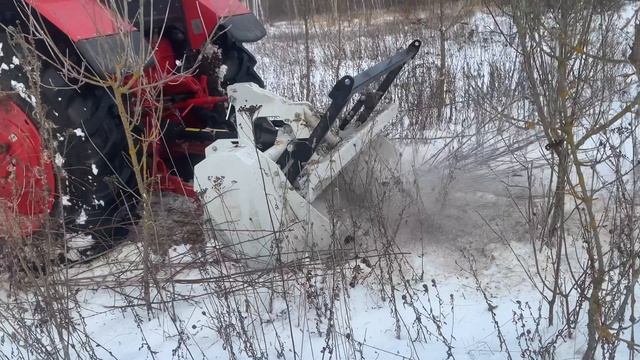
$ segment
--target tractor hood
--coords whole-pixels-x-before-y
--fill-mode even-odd
[[[135,30],[133,26],[126,21],[116,16],[106,7],[96,0],[26,0],[27,4],[32,7],[41,15],[47,19],[68,36],[73,42],[104,36],[114,35],[126,31],[131,31]]]

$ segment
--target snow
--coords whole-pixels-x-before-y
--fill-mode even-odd
[[[85,209],[82,209],[80,214],[76,219],[76,223],[81,225],[85,224],[88,218],[84,210]]]
[[[90,246],[96,242],[90,235],[84,234],[68,234],[66,238],[67,244],[70,248],[77,249],[82,249]]]
[[[70,269],[69,281],[77,284],[79,302],[68,309],[76,320],[84,317],[83,331],[101,347],[94,348],[98,358],[147,359],[152,352],[157,360],[187,357],[190,352],[195,358],[227,359],[232,347],[237,359],[252,359],[237,333],[242,320],[249,327],[247,340],[254,344],[254,351],[268,358],[292,358],[293,343],[300,359],[322,358],[322,348],[330,347],[334,358],[347,358],[352,352],[366,359],[417,359],[446,358],[449,343],[453,356],[462,359],[503,359],[491,316],[463,257],[461,248],[476,256],[475,263],[479,278],[495,308],[496,318],[514,358],[519,357],[518,337],[523,327],[535,331],[538,305],[537,295],[511,251],[483,225],[484,221],[512,230],[513,240],[511,245],[522,261],[530,260],[530,246],[516,237],[523,235],[511,201],[500,181],[505,180],[484,172],[461,173],[452,187],[446,206],[437,203],[441,173],[439,169],[419,169],[417,176],[427,215],[410,212],[398,240],[403,253],[395,259],[404,264],[406,280],[395,274],[396,295],[391,296],[379,278],[383,274],[363,260],[351,260],[341,265],[336,273],[316,264],[310,264],[306,271],[314,273],[308,282],[289,271],[282,275],[287,279],[289,307],[279,297],[271,298],[273,286],[278,287],[278,274],[246,275],[242,266],[228,260],[216,266],[216,255],[209,254],[207,266],[190,265],[196,259],[203,259],[197,246],[181,245],[171,247],[165,261],[160,262],[156,275],[163,285],[169,277],[175,284],[153,291],[155,313],[149,317],[140,301],[139,270],[132,266],[140,255],[141,247],[127,244],[91,264]],[[559,344],[555,354],[560,358],[578,358],[584,342],[584,333]],[[406,146],[402,165],[408,172],[415,160],[412,154],[429,154],[429,149]],[[70,246],[80,248],[91,243],[91,237],[75,234]],[[268,277],[251,288],[224,294],[229,289],[258,280],[263,276]],[[15,342],[9,341],[0,346],[2,353],[18,352]],[[542,326],[539,336],[544,340],[558,328]],[[168,209],[172,219],[177,218],[177,209]],[[326,332],[330,327],[334,333],[327,343]],[[202,279],[215,279],[220,276],[228,279],[223,282]],[[292,322],[293,340],[291,340],[288,313]],[[230,340],[223,337],[226,331],[233,335]],[[377,264],[374,256],[369,264]],[[394,319],[396,310],[399,326]]]
[[[37,103],[35,97],[28,92],[26,86],[22,83],[20,83],[14,80],[11,80],[11,84],[12,90],[16,91],[23,98],[33,104]]]
[[[64,158],[60,153],[56,153],[55,156],[54,162],[58,167],[62,167],[64,163]],[[58,139],[61,140],[63,139]]]
[[[77,137],[81,137],[84,141],[85,136],[86,136],[82,128],[77,128],[73,130],[75,134]]]

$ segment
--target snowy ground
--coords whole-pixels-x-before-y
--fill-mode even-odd
[[[513,311],[518,311],[517,300],[525,301],[537,298],[520,267],[507,247],[497,239],[483,223],[482,219],[509,229],[518,228],[518,217],[513,215],[512,205],[498,179],[484,174],[463,174],[450,191],[452,195],[446,208],[433,207],[439,174],[420,173],[427,214],[410,218],[399,242],[405,264],[410,291],[399,282],[395,296],[401,336],[396,337],[396,322],[391,312],[394,307],[391,300],[380,295],[390,290],[381,288],[379,275],[360,263],[362,270],[357,286],[340,290],[335,303],[335,338],[328,343],[335,348],[334,358],[343,358],[349,354],[375,359],[411,358],[416,359],[446,358],[448,341],[456,358],[487,359],[503,359],[490,314],[473,278],[465,270],[470,266],[462,257],[461,248],[476,258],[479,278],[489,295],[514,357],[519,357]],[[218,298],[221,286],[214,283],[188,284],[188,279],[198,279],[205,275],[202,269],[181,270],[176,277],[178,285],[162,294],[173,299],[170,311],[157,311],[152,319],[148,319],[142,306],[134,306],[139,289],[123,285],[137,280],[132,274],[128,281],[112,274],[120,267],[101,260],[88,267],[74,269],[70,281],[80,283],[77,303],[71,306],[76,317],[84,316],[84,329],[92,341],[105,347],[96,349],[97,358],[138,359],[151,358],[152,351],[157,359],[190,358],[225,359],[230,357],[220,336],[219,322],[210,315],[225,312],[224,298]],[[299,281],[292,280],[289,312],[281,299],[268,305],[269,291],[263,287],[241,292],[229,300],[237,302],[256,342],[269,358],[276,358],[279,350],[284,349],[283,358],[294,359],[288,321],[292,321],[292,332],[299,359],[321,359],[328,340],[319,334],[328,328],[326,309],[317,313],[300,291]],[[172,265],[163,271],[175,271],[188,262],[179,252],[187,250],[187,257],[193,256],[185,247],[173,248]],[[126,259],[136,251],[129,245],[108,260]],[[529,244],[514,236],[513,247],[525,254],[529,251]],[[14,341],[5,341],[1,353],[9,359],[16,345]],[[574,340],[564,346],[569,356],[579,349],[582,340]],[[240,339],[234,339],[236,355],[240,358],[252,358],[241,350]],[[430,313],[442,326],[440,336],[434,321],[425,319]],[[533,328],[531,318],[525,309],[524,325]],[[422,314],[424,326],[416,324],[416,314]],[[352,272],[356,262],[351,261],[343,270]],[[101,284],[91,280],[101,276],[109,280]],[[247,309],[244,305],[246,296],[252,296]],[[523,305],[530,306],[536,314],[538,303]],[[171,316],[180,318],[176,325]],[[287,278],[293,279],[295,274],[286,274]],[[424,250],[415,246],[422,242]],[[121,290],[129,297],[115,292]]]
[[[223,284],[216,283],[216,276],[245,270],[232,263],[221,266],[196,265],[198,253],[186,246],[172,247],[170,259],[158,273],[159,279],[175,281],[154,294],[154,315],[149,317],[141,304],[138,269],[133,268],[137,251],[133,245],[124,246],[111,255],[92,264],[71,270],[69,292],[77,291],[77,302],[68,305],[77,323],[99,359],[228,359],[280,358],[291,359],[351,358],[366,359],[447,359],[448,350],[457,359],[502,359],[506,356],[500,345],[491,315],[463,254],[474,257],[477,276],[494,307],[495,318],[514,358],[520,357],[521,348],[535,347],[537,329],[542,340],[555,329],[538,325],[538,296],[510,249],[487,225],[506,231],[511,247],[525,259],[531,259],[531,249],[522,230],[524,226],[510,198],[502,181],[507,181],[485,171],[459,173],[449,189],[449,198],[444,207],[438,198],[443,171],[436,169],[417,169],[424,212],[412,211],[404,217],[404,226],[398,237],[398,258],[407,281],[396,278],[393,296],[383,272],[371,270],[365,263],[352,260],[341,266],[336,279],[327,269],[313,265],[313,281],[303,281],[298,274],[287,271],[288,304],[268,290],[278,286],[278,276],[266,275],[254,285],[243,281],[252,277],[234,277]],[[555,351],[559,359],[579,358],[584,335],[578,333],[574,339],[568,339]],[[15,339],[6,339],[0,343],[0,357],[13,360],[19,353],[26,359],[25,344]],[[37,311],[26,295],[12,300],[30,310],[26,314]],[[239,323],[246,326],[246,339],[235,337],[226,340],[222,334],[240,332]],[[529,340],[518,336],[526,329],[533,331]],[[227,295],[228,288],[251,286]],[[11,335],[10,324],[3,322],[0,326]],[[312,293],[318,295],[319,304],[309,300]],[[175,215],[181,208],[177,206],[168,212]],[[357,272],[357,280],[353,287],[349,283]],[[376,258],[371,259],[372,267],[376,267]],[[77,358],[91,358],[85,353]],[[238,314],[229,313],[230,309],[238,310]]]
[[[50,309],[37,294],[10,290],[6,282],[0,283],[4,311],[0,316],[0,359],[28,359],[30,349],[41,346],[58,353],[45,339],[40,345],[20,336],[20,326],[43,338],[60,336],[75,344],[74,357],[85,359],[351,359],[476,359],[541,358],[539,353],[527,352],[542,348],[551,338],[562,318],[549,328],[545,310],[540,308],[540,296],[527,274],[534,270],[533,255],[524,220],[519,211],[528,195],[520,188],[526,176],[504,156],[484,157],[499,141],[488,140],[482,153],[475,147],[453,172],[447,165],[450,154],[446,140],[397,142],[403,152],[402,171],[403,186],[409,189],[411,206],[399,217],[397,206],[381,208],[391,224],[401,223],[391,255],[380,257],[364,253],[357,259],[349,259],[331,268],[317,263],[280,272],[255,273],[201,245],[174,245],[155,271],[158,285],[152,292],[153,310],[150,314],[144,307],[137,247],[131,243],[92,263],[67,270],[57,276],[57,290],[73,299],[66,304],[75,332],[59,335],[49,326],[45,309]],[[168,197],[161,202],[164,232],[188,241],[201,235],[200,222],[188,203]],[[576,333],[559,341],[552,350],[558,360],[581,358],[586,336],[579,327]],[[460,47],[455,59],[468,56],[482,62],[502,50],[486,45],[483,39],[468,48]],[[267,61],[261,68],[269,83],[279,83],[275,65]],[[543,150],[518,138],[528,156],[540,160]],[[287,44],[274,42],[256,50],[260,56]],[[478,14],[470,23],[478,29],[489,23],[486,15]],[[313,78],[318,93],[327,86],[320,70]],[[276,91],[290,96],[292,84],[274,86]],[[342,64],[345,69],[356,69],[367,64],[364,60],[359,64]],[[427,51],[420,63],[428,65],[434,56]],[[374,230],[369,242],[383,242]],[[536,182],[544,182],[544,173],[536,172]],[[457,134],[458,127],[437,135]]]

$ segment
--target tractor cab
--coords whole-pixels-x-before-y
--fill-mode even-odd
[[[254,14],[237,0],[159,0],[153,1],[133,0],[118,4],[120,14],[138,29],[144,33],[147,39],[156,38],[163,38],[169,41],[176,58],[185,58],[190,66],[208,41],[213,40],[224,52],[230,46],[259,41],[267,35],[264,27]]]
[[[121,14],[137,27],[148,33],[152,31],[163,31],[163,29],[179,29],[186,37],[193,38],[203,34],[210,35],[220,26],[235,40],[243,43],[259,41],[266,36],[265,28],[253,13],[238,1],[220,0],[170,0],[142,1],[144,7],[141,7],[141,0],[133,0],[119,5]],[[190,44],[194,49],[202,44],[197,42]]]

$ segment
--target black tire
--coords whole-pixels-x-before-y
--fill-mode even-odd
[[[90,85],[84,85],[77,89],[71,87],[57,71],[50,67],[43,70],[42,77],[41,101],[46,105],[46,116],[55,127],[53,136],[57,139],[56,147],[62,163],[58,160],[61,176],[57,179],[64,195],[57,199],[59,209],[61,209],[67,234],[77,235],[81,234],[90,235],[94,240],[92,244],[85,244],[78,252],[86,258],[110,248],[116,243],[126,238],[136,216],[137,190],[135,175],[131,165],[125,133],[113,100],[109,93],[103,88]]]
[[[118,116],[113,99],[105,89],[89,85],[73,88],[51,67],[43,64],[44,68],[41,74],[41,100],[46,110],[45,117],[52,123],[52,138],[55,142],[57,167],[56,194],[61,187],[63,195],[57,194],[53,217],[64,221],[64,233],[71,243],[79,237],[84,237],[86,244],[72,255],[77,260],[78,254],[86,258],[110,248],[116,243],[126,238],[136,213],[137,188],[134,173],[132,169],[122,122]],[[0,91],[14,91],[16,83],[28,89],[29,81],[21,65],[12,60],[24,58],[11,47],[8,34],[0,28],[0,41],[3,45],[0,63],[9,64],[0,71]],[[33,105],[17,94],[12,94],[11,99],[29,115],[37,126],[41,126],[33,114]],[[92,242],[87,241],[90,235]]]

